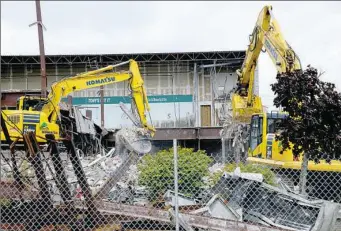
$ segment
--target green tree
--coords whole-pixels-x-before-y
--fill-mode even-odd
[[[324,159],[328,162],[334,159],[340,159],[341,155],[341,94],[336,89],[335,84],[322,81],[317,69],[308,66],[306,70],[280,74],[276,77],[277,82],[271,85],[271,87],[275,95],[274,102],[275,107],[282,107],[289,115],[282,123],[282,133],[275,138],[283,143],[283,150],[289,149],[290,145],[289,141],[293,142],[292,154],[296,157],[303,153],[303,158],[300,179],[300,192],[305,194],[306,185],[308,170],[308,161],[313,160],[317,163]]]
[[[174,169],[173,148],[160,151],[154,155],[150,154],[144,156],[138,164],[139,176],[139,184],[147,187],[149,191],[149,199],[154,200],[165,193],[168,190],[174,190]],[[209,177],[209,172],[208,167],[213,160],[207,155],[205,151],[201,150],[194,152],[194,150],[190,148],[184,148],[178,147],[178,184],[179,192],[189,195],[196,195],[204,184],[203,177]]]

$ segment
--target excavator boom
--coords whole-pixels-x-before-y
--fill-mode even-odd
[[[222,134],[228,139],[232,139],[234,143],[232,149],[236,159],[240,157],[239,149],[244,150],[242,156],[245,157],[247,152],[248,156],[247,161],[252,163],[263,164],[289,169],[300,169],[302,165],[302,155],[298,158],[294,158],[291,148],[282,152],[281,142],[275,139],[276,134],[281,131],[281,123],[289,114],[281,111],[273,111],[269,112],[263,111],[262,107],[261,98],[253,93],[254,79],[255,71],[260,53],[264,47],[269,56],[276,68],[279,77],[286,76],[287,73],[302,72],[302,66],[298,56],[284,38],[279,25],[272,12],[272,6],[265,6],[259,14],[256,24],[250,37],[250,43],[241,69],[237,70],[238,80],[238,85],[232,99],[233,122],[224,127]],[[316,171],[332,171],[341,172],[341,166],[340,162],[334,162],[328,165],[324,160],[317,164],[309,160],[308,169]],[[246,140],[248,141],[247,150],[244,146]],[[244,128],[247,132],[241,132]]]
[[[238,80],[238,87],[232,99],[233,115],[235,120],[240,121],[249,121],[253,113],[261,113],[263,110],[260,97],[254,95],[253,91],[254,85],[254,76],[258,58],[264,46],[266,51],[275,65],[278,72],[279,73],[291,72],[297,70],[301,70],[301,64],[299,58],[284,38],[281,32],[279,25],[272,12],[272,6],[265,6],[259,14],[256,24],[250,37],[250,43],[246,52],[246,56],[242,65],[241,69],[237,70]]]
[[[47,99],[33,98],[29,100],[36,102],[35,105],[27,107],[24,101],[28,97],[24,96],[19,99],[17,110],[4,110],[2,113],[10,126],[10,136],[18,138],[22,141],[22,133],[31,130],[36,131],[38,142],[43,143],[45,142],[43,138],[47,133],[53,133],[58,140],[59,136],[59,121],[61,121],[60,106],[59,104],[63,98],[73,92],[93,88],[124,81],[128,81],[133,102],[132,106],[136,111],[137,117],[139,117],[139,127],[147,131],[150,136],[154,136],[155,128],[150,124],[148,122],[146,114],[150,110],[143,79],[139,70],[137,62],[133,60],[129,60],[129,61],[105,67],[100,69],[79,74],[73,77],[65,78],[52,84],[50,92]],[[120,72],[112,72],[115,68],[129,63],[129,70]],[[1,139],[4,140],[5,138],[2,132]]]
[[[120,82],[125,81],[129,81],[129,84],[132,91],[132,97],[140,119],[141,125],[149,130],[153,134],[155,130],[151,125],[149,125],[146,117],[145,112],[150,110],[143,79],[142,79],[137,62],[132,60],[115,65],[112,65],[96,70],[79,74],[73,77],[63,79],[55,83],[51,87],[51,91],[48,97],[48,102],[42,107],[42,112],[49,116],[51,122],[57,122],[59,111],[58,105],[62,98],[73,92]],[[117,72],[107,72],[115,69],[115,68],[129,63],[129,71]]]

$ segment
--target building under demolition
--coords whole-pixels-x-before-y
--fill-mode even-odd
[[[170,140],[174,138],[181,140],[219,140],[219,132],[228,112],[226,106],[231,91],[237,81],[236,69],[241,67],[246,51],[218,51],[213,52],[169,53],[135,54],[109,54],[87,55],[46,55],[46,61],[48,90],[54,81],[83,72],[103,67],[132,59],[137,61],[144,79],[151,108],[150,116],[154,125],[158,130],[154,138],[156,140]],[[102,121],[105,128],[117,129],[132,125],[130,121],[119,107],[119,102],[129,105],[131,101],[127,81],[104,86],[104,113],[101,117],[101,102],[99,87],[72,93],[72,104],[80,109],[84,115],[88,116],[99,126]],[[14,107],[18,96],[24,94],[39,94],[41,83],[39,56],[1,56],[1,74],[2,108]],[[257,70],[255,93],[258,94],[258,72]],[[122,70],[127,67],[120,67],[116,71]],[[199,132],[195,132],[201,128]]]

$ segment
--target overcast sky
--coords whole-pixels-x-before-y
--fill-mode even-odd
[[[326,72],[322,80],[334,82],[341,90],[341,76],[337,68],[341,68],[341,2],[208,2],[157,2],[153,1],[147,2],[73,1],[42,1],[41,5],[43,22],[47,29],[44,35],[46,54],[85,54],[118,53],[171,52],[246,50],[248,43],[248,36],[252,31],[259,13],[265,4],[273,4],[273,12],[280,25],[285,38],[299,56],[304,66],[310,64],[317,68]],[[25,1],[18,2],[12,1],[1,2],[1,55],[39,55],[37,30],[36,26],[28,28],[28,25],[36,21],[35,2]],[[260,94],[266,107],[272,105],[273,95],[269,85],[275,81],[276,70],[267,54],[261,54],[259,61],[260,87]]]

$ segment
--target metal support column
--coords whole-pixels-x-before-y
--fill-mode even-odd
[[[172,69],[172,94],[175,95],[176,93],[176,87],[175,80],[176,82],[175,75],[176,62],[173,62]],[[177,114],[176,110],[177,111],[176,105],[174,102],[174,117],[173,124],[174,128],[176,127],[177,123]]]
[[[211,125],[212,127],[215,126],[216,122],[215,103],[215,98],[216,96],[214,88],[214,83],[216,79],[216,60],[214,60],[213,66],[211,71],[210,74],[210,81],[211,97],[212,97],[211,102],[212,106],[211,107]],[[215,76],[212,76],[213,75]]]
[[[161,80],[162,82],[161,77],[161,66],[159,61],[158,66],[158,78],[157,93],[160,95],[162,95],[161,86]]]
[[[26,90],[30,89],[28,87],[28,75],[27,64],[25,64],[24,67],[24,72],[25,82],[25,86]]]
[[[197,79],[197,65],[198,64],[194,63],[193,80],[193,112],[195,120],[195,127],[198,127],[198,117],[197,119],[198,111],[197,103],[198,99],[198,94]]]
[[[13,70],[12,65],[9,65],[10,77],[10,89],[13,89]]]
[[[104,129],[104,122],[105,124],[104,117],[104,86],[100,86],[100,107],[101,113],[100,111],[101,115],[101,128]]]
[[[59,65],[55,64],[55,81],[58,81],[58,76],[59,74],[58,70],[58,66]]]

